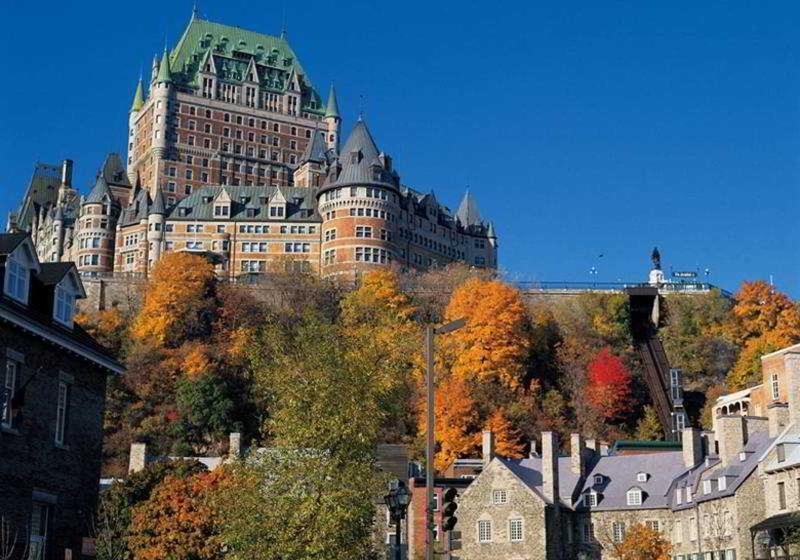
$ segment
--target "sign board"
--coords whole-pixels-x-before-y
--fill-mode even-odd
[[[698,274],[697,272],[691,271],[676,271],[672,273],[672,276],[676,278],[697,278]]]

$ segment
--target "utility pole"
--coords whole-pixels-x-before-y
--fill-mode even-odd
[[[466,324],[466,320],[462,318],[438,327],[427,325],[425,338],[426,354],[426,379],[427,401],[426,482],[426,537],[425,560],[433,560],[434,536],[434,481],[435,471],[434,467],[435,441],[434,427],[435,419],[435,383],[434,360],[434,334],[445,334],[461,328]]]

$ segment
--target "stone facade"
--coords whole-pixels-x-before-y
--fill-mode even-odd
[[[2,353],[4,397],[0,401],[0,515],[13,524],[12,532],[17,531],[17,551],[29,545],[33,552],[43,550],[41,558],[80,557],[83,537],[89,537],[100,475],[106,378],[109,373],[122,373],[122,367],[107,356],[104,350],[70,320],[74,306],[64,305],[70,298],[81,297],[80,280],[74,266],[60,263],[39,263],[29,238],[21,234],[6,234],[0,236],[0,347]],[[22,277],[29,297],[20,297],[13,285]]]

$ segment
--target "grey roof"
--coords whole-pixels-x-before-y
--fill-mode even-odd
[[[783,445],[785,451],[784,460],[779,462],[777,456],[766,457],[764,468],[767,472],[794,467],[800,465],[800,435],[796,430],[796,426],[790,426],[784,433],[774,441],[774,446]]]
[[[598,504],[593,510],[641,509],[662,508],[669,507],[670,499],[669,490],[675,478],[686,472],[682,452],[657,452],[637,454],[601,456],[592,467],[587,476],[580,493],[590,492],[593,488],[599,494]],[[627,506],[627,492],[633,488],[639,488],[644,492],[641,506]],[[603,483],[596,487],[594,478],[599,475],[603,475]],[[647,482],[639,482],[637,478],[639,473],[647,474]]]
[[[510,459],[500,458],[501,462],[527,486],[543,497],[543,483],[541,471],[542,467],[542,460],[539,456],[523,459]],[[572,507],[572,498],[575,488],[578,483],[578,476],[571,471],[571,462],[570,457],[558,457],[559,483],[559,496],[562,503],[568,507]]]
[[[147,190],[139,188],[135,193],[129,205],[121,212],[120,222],[123,226],[135,224],[146,218],[149,212],[150,198]]]
[[[61,166],[42,163],[37,163],[22,202],[16,214],[17,226],[29,232],[34,214],[38,212],[39,208],[52,205],[57,202],[58,192],[61,182]]]
[[[316,222],[320,221],[315,202],[316,190],[300,187],[248,186],[206,186],[196,190],[189,196],[167,211],[168,219],[201,220],[214,220],[214,199],[224,188],[231,197],[231,214],[224,220],[241,221],[270,221],[268,209],[270,202],[281,193],[286,200],[286,221],[307,221]],[[254,210],[254,216],[248,216],[247,208]]]
[[[456,213],[456,216],[464,227],[482,224],[480,213],[478,209],[477,203],[471,193],[467,190],[462,200]]]
[[[388,186],[394,186],[393,177],[383,166],[379,158],[380,152],[367,126],[363,120],[358,120],[353,129],[339,156],[338,165],[334,165],[325,182],[325,187],[336,186],[374,184],[380,184]]]
[[[328,149],[324,131],[320,130],[315,130],[300,160],[301,163],[307,162],[326,163],[329,161],[328,156]]]
[[[495,231],[495,227],[493,222],[489,222],[487,232],[487,234],[486,234],[488,238],[496,238],[497,236]]]
[[[679,505],[675,502],[675,491],[669,493],[670,505],[675,509],[691,507],[696,503],[733,495],[740,485],[744,483],[757,467],[762,455],[774,441],[765,430],[753,431],[743,449],[745,460],[741,461],[737,458],[733,463],[724,468],[718,457],[712,456],[702,463],[674,481],[673,489],[691,487],[692,491],[693,502],[687,504],[684,497],[683,504]],[[711,493],[705,495],[702,491],[702,484],[703,480],[712,480]],[[726,487],[723,491],[719,489],[718,481],[720,477],[726,477]]]
[[[132,187],[124,165],[122,159],[118,153],[108,153],[101,169],[101,173],[107,184],[117,186]]]
[[[108,186],[108,184],[103,174],[101,172],[98,176],[94,186],[88,195],[84,200],[83,204],[98,203],[102,203],[106,198],[111,201],[114,200],[111,192]]]
[[[8,255],[16,249],[28,235],[27,233],[19,232],[17,233],[0,233],[0,256]]]
[[[71,270],[75,269],[75,264],[72,262],[48,262],[40,264],[40,271],[37,275],[38,280],[43,284],[48,286],[58,284]]]
[[[152,201],[152,205],[150,209],[150,213],[156,215],[166,215],[166,207],[164,198],[162,190],[160,186],[156,190],[155,196],[154,196]]]
[[[335,88],[333,84],[331,84],[326,108],[325,117],[333,117],[338,118],[340,117],[338,103]]]

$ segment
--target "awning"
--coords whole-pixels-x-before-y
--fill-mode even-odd
[[[792,512],[788,513],[780,514],[768,518],[754,525],[750,529],[753,534],[760,531],[779,529],[800,526],[800,513],[796,512]]]

